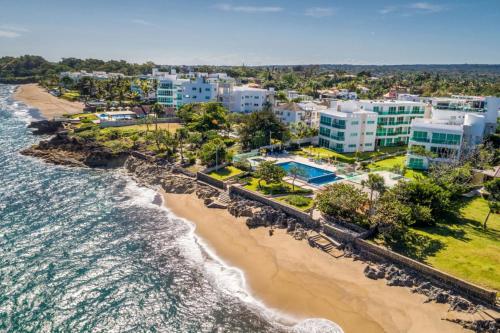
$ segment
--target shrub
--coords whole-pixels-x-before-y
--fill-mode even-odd
[[[304,207],[309,205],[312,200],[311,198],[301,196],[297,195],[291,195],[284,198],[284,201],[294,206],[300,207]]]

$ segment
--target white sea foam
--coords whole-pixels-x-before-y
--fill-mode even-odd
[[[184,221],[189,227],[189,231],[176,239],[177,244],[182,251],[186,258],[196,264],[202,264],[207,276],[216,288],[221,291],[239,299],[243,302],[262,313],[266,319],[278,323],[293,332],[302,333],[314,333],[318,332],[327,333],[340,333],[344,331],[336,324],[328,320],[312,318],[301,321],[276,309],[267,307],[263,302],[251,294],[247,285],[244,272],[240,269],[225,263],[206,242],[195,234],[195,225],[191,221],[177,216],[164,205],[158,206],[152,203],[157,193],[154,189],[139,186],[136,182],[130,179],[127,185],[127,190],[134,194],[132,203],[150,207],[155,207],[165,212],[168,218]]]

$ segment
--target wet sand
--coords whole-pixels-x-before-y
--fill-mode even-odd
[[[30,107],[38,109],[42,117],[46,119],[52,119],[55,117],[59,117],[65,114],[72,114],[81,113],[84,107],[84,104],[80,102],[71,102],[51,95],[43,88],[35,84],[25,84],[19,86],[14,93],[14,99],[21,101]]]
[[[207,208],[195,195],[167,194],[162,191],[166,206],[178,216],[192,221],[197,226],[195,231],[227,264],[243,269],[249,290],[267,306],[290,315],[298,319],[315,318],[326,318],[340,325],[345,332],[466,332],[461,326],[441,319],[456,317],[457,313],[448,311],[448,305],[431,303],[424,304],[425,296],[411,293],[408,288],[387,287],[384,280],[373,281],[365,277],[363,273],[366,264],[347,258],[334,258],[328,254],[310,247],[306,241],[296,241],[283,230],[276,230],[273,236],[269,236],[267,228],[248,229],[243,218],[236,218],[230,215],[227,210]]]

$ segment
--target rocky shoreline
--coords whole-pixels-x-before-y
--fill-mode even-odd
[[[296,239],[304,239],[307,235],[307,231],[296,218],[290,216],[282,211],[252,200],[237,196],[227,197],[226,193],[203,183],[197,182],[194,175],[177,165],[134,151],[116,153],[93,142],[68,136],[65,131],[61,131],[59,126],[41,125],[42,130],[37,130],[36,134],[47,134],[54,130],[58,132],[51,138],[22,151],[22,154],[40,158],[49,163],[69,166],[99,168],[118,168],[123,167],[141,185],[152,187],[160,186],[166,193],[188,194],[195,193],[198,198],[202,200],[207,207],[227,209],[230,214],[236,217],[246,217],[246,224],[249,228],[253,228],[262,226],[271,228],[284,228]],[[397,286],[410,288],[413,292],[427,296],[427,302],[446,303],[450,305],[450,311],[458,311],[466,313],[475,313],[484,309],[481,305],[477,305],[451,291],[443,289],[424,279],[417,273],[386,262],[376,262],[355,251],[350,244],[345,244],[344,249],[345,256],[368,263],[363,273],[369,279],[385,279],[388,286]],[[453,319],[452,321],[468,329],[478,332],[500,332],[500,319],[492,319],[473,320]]]

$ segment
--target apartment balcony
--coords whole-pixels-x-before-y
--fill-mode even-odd
[[[428,138],[421,138],[411,137],[410,140],[413,141],[418,142],[422,142],[429,143],[430,141],[430,139]]]
[[[343,141],[345,140],[345,136],[333,136],[333,134],[330,138],[337,141]]]
[[[338,129],[346,129],[346,125],[344,124],[345,125],[337,124],[334,123],[330,125],[332,127]]]
[[[377,123],[378,126],[391,126],[404,125],[408,125],[411,123],[408,121],[402,121],[402,122],[386,123]]]

